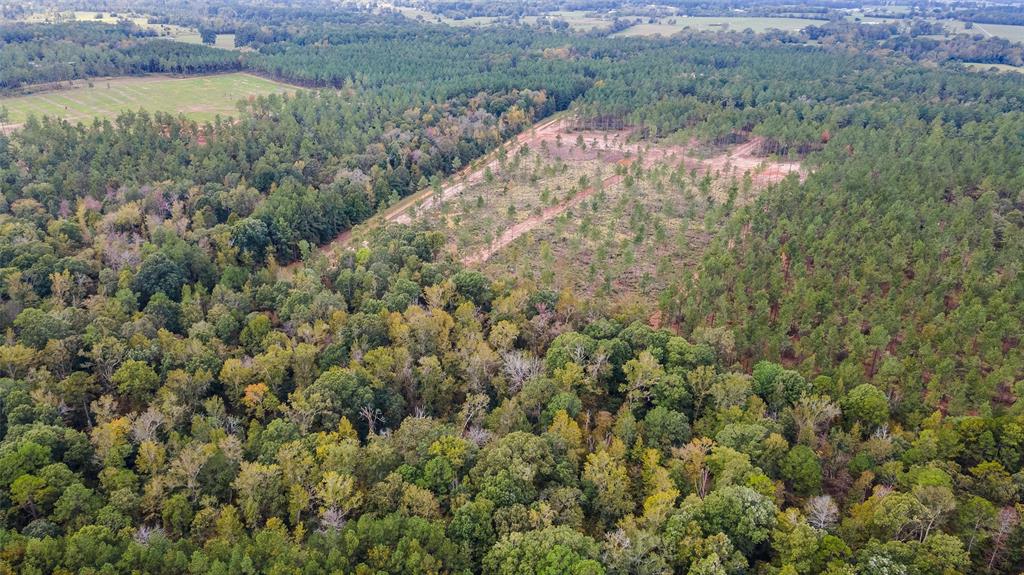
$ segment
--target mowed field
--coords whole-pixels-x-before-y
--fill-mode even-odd
[[[981,23],[974,23],[971,28],[967,28],[967,23],[960,20],[925,18],[928,22],[941,24],[948,33],[978,35],[1003,38],[1015,42],[1024,42],[1024,26]],[[864,11],[854,10],[848,12],[848,19],[855,20],[865,23],[899,23],[909,26],[911,20],[898,18],[868,16]],[[898,12],[892,7],[885,7],[891,12]]]
[[[410,6],[397,6],[387,3],[381,3],[380,6],[384,8],[396,10],[401,13],[407,18],[414,20],[419,20],[429,23],[441,23],[457,27],[462,27],[485,26],[494,23],[497,18],[487,17],[475,17],[460,19],[455,19]]]
[[[70,88],[47,91],[27,95],[0,98],[0,106],[6,107],[10,114],[9,122],[15,125],[22,124],[31,115],[61,117],[73,122],[89,122],[95,117],[111,118],[126,110],[155,112],[159,111],[183,115],[196,121],[211,121],[217,116],[237,116],[236,102],[247,97],[295,91],[294,87],[245,73],[232,73],[197,77],[179,78],[164,76],[150,76],[91,80],[91,88],[87,81]]]
[[[974,62],[965,62],[964,65],[973,70],[982,71],[989,71],[994,69],[1001,72],[1024,73],[1024,67],[1013,66],[1009,65]]]
[[[545,16],[551,19],[560,19],[566,21],[572,29],[577,30],[587,31],[595,29],[601,29],[610,27],[612,23],[612,18],[599,15],[593,15],[589,12],[585,11],[557,11],[546,13]],[[538,21],[539,17],[535,16],[526,16],[522,18],[523,22],[533,25]]]
[[[944,21],[947,27],[958,33],[982,34],[991,37],[1000,37],[1015,42],[1024,42],[1024,26],[974,23],[972,29],[967,29],[962,21]]]
[[[762,33],[768,30],[773,29],[788,31],[797,31],[811,25],[820,25],[825,21],[796,18],[758,17],[693,17],[678,16],[669,18],[664,18],[654,23],[646,23],[638,24],[619,32],[614,36],[644,36],[661,35],[668,36],[687,28],[702,31],[713,31],[717,30],[742,31],[749,28],[757,33]]]

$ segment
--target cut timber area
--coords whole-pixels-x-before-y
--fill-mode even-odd
[[[427,188],[406,198],[339,236],[318,250],[330,261],[336,261],[344,248],[378,226],[390,224],[415,224],[447,234],[449,257],[466,265],[495,271],[538,267],[538,246],[513,248],[524,235],[551,246],[559,265],[578,270],[602,260],[622,267],[612,274],[616,285],[632,289],[654,270],[652,262],[672,256],[678,261],[688,261],[702,250],[710,235],[703,218],[709,202],[725,203],[728,185],[749,176],[749,195],[794,173],[802,179],[807,175],[798,162],[779,161],[760,155],[764,142],[761,138],[742,136],[742,143],[730,147],[709,149],[693,140],[679,146],[637,139],[635,129],[576,130],[571,116],[563,114],[544,120],[445,180],[440,188]],[[634,246],[651,251],[631,265],[621,255],[638,221],[647,238]],[[664,197],[656,193],[648,178],[664,178],[675,170],[677,185],[687,189]],[[586,239],[589,224],[601,227],[603,248]],[[296,262],[278,269],[288,278],[303,262]],[[700,177],[715,182],[696,198]],[[647,216],[626,214],[637,209],[646,210]],[[586,281],[574,286],[585,292]],[[751,198],[737,198],[738,205]]]
[[[584,143],[593,142],[588,150],[576,145],[555,156],[565,160],[581,160],[598,156],[603,150],[605,161],[614,160],[617,165],[629,169],[638,159],[646,170],[660,163],[667,163],[671,166],[683,165],[698,172],[723,176],[750,173],[755,184],[762,186],[779,182],[792,172],[799,173],[802,180],[806,175],[798,162],[769,162],[754,155],[764,142],[761,138],[754,138],[732,149],[705,160],[694,160],[685,154],[697,145],[695,141],[688,147],[632,144],[624,143],[629,135],[628,129],[614,132],[577,132],[573,134],[582,137]],[[465,265],[481,264],[520,237],[581,203],[595,194],[599,186],[589,186],[569,198],[509,227],[487,246],[460,259]],[[538,145],[544,141],[554,142],[556,136],[564,133],[565,120],[559,120],[538,131],[531,144]],[[608,188],[620,184],[625,178],[620,172],[602,179],[600,188]],[[608,147],[609,141],[616,147]],[[615,134],[609,140],[608,134]]]

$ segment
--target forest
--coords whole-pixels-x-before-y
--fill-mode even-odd
[[[114,26],[86,22],[57,25],[0,25],[0,91],[34,85],[97,77],[154,73],[195,74],[238,70],[241,66],[237,57],[229,52],[188,44],[153,38],[153,32],[130,26]]]
[[[339,10],[328,18],[317,3],[280,7],[230,2],[195,18],[248,48],[235,52],[151,37],[139,27],[85,23],[0,25],[0,89],[21,89],[100,76],[249,70],[304,89],[241,100],[235,116],[201,124],[169,111],[127,111],[115,119],[76,124],[46,116],[0,132],[0,547],[0,574],[164,574],[811,575],[1021,573],[1024,564],[1024,356],[1024,74],[969,71],[949,56],[951,47],[1020,55],[1019,43],[914,37],[895,28],[868,42],[857,27],[825,26],[816,45],[787,34],[681,32],[671,38],[635,38],[522,25],[467,28],[410,21],[394,14]],[[589,296],[453,258],[444,229],[374,219],[401,201],[465,178],[466,169],[505,155],[506,144],[554,117],[593,131],[616,125],[634,142],[710,150],[745,142],[765,161],[798,161],[805,169],[765,186],[750,202],[717,204],[709,191],[717,174],[670,172],[663,193],[702,202],[720,223],[690,264],[669,262],[670,285],[655,297]],[[639,162],[616,167],[623,178],[652,183],[663,167]],[[320,250],[370,220],[359,240]],[[167,21],[182,22],[191,4],[169,6]],[[629,237],[642,237],[643,218],[632,218]]]

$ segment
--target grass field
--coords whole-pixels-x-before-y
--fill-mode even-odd
[[[1015,42],[1024,42],[1024,26],[990,24],[974,23],[971,29],[967,28],[965,22],[956,20],[940,20],[930,19],[929,21],[941,23],[948,32],[957,34],[962,33],[974,35],[979,34],[989,37],[1000,37]]]
[[[592,13],[585,11],[557,11],[546,13],[545,16],[551,19],[560,19],[566,21],[572,29],[577,30],[588,31],[594,29],[599,29],[608,28],[612,23],[611,19],[589,15]],[[525,16],[522,20],[528,24],[534,24],[538,21],[538,16]]]
[[[1003,38],[1015,42],[1024,42],[1024,26],[989,24],[973,23],[973,29],[968,30],[964,27],[963,23],[958,21],[952,22],[946,21],[947,26],[957,32],[974,33],[981,33],[987,36],[993,36]]]
[[[218,34],[215,42],[214,47],[229,50],[236,50],[234,43],[235,39],[235,34]],[[197,33],[188,32],[175,36],[171,36],[171,39],[186,43],[201,44],[201,36]]]
[[[970,69],[981,71],[987,71],[993,68],[1001,72],[1005,72],[1024,73],[1024,67],[1001,64],[967,62],[963,63]]]
[[[926,18],[929,22],[941,24],[948,33],[959,34],[963,33],[972,35],[979,34],[989,37],[1000,37],[1015,42],[1024,42],[1024,26],[992,24],[974,23],[971,28],[967,28],[966,22],[957,20]],[[899,18],[876,17],[868,16],[862,11],[850,11],[848,16],[849,20],[857,20],[863,23],[899,23],[905,27],[910,25],[911,20]],[[890,10],[890,12],[897,12],[897,10]]]
[[[182,115],[198,121],[209,121],[218,116],[237,116],[236,102],[245,97],[292,91],[290,86],[245,73],[234,73],[199,77],[179,78],[154,76],[92,80],[93,88],[84,82],[74,87],[0,99],[0,106],[8,108],[11,124],[21,124],[31,115],[61,117],[73,122],[89,122],[95,117],[114,117],[121,111],[142,109],[152,112],[159,111]]]
[[[381,6],[387,8],[396,10],[401,13],[407,18],[415,20],[421,20],[428,23],[442,23],[458,27],[485,26],[493,23],[497,19],[489,17],[476,17],[461,19],[457,20],[427,11],[412,7],[406,6],[393,6],[384,2]]]
[[[671,35],[686,28],[702,31],[712,31],[719,30],[742,31],[748,28],[759,34],[771,29],[776,29],[788,31],[797,31],[811,25],[821,24],[825,21],[819,20],[791,18],[755,17],[690,17],[678,16],[670,18],[664,18],[655,23],[644,23],[635,25],[614,35],[617,36],[634,36]]]

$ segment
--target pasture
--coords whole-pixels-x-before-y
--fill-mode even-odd
[[[956,33],[982,34],[988,37],[997,37],[1016,42],[1024,42],[1024,26],[981,23],[974,23],[972,29],[967,29],[964,23],[959,21],[943,21],[947,28]]]
[[[294,91],[293,87],[246,73],[233,73],[216,75],[182,78],[159,76],[101,79],[77,82],[73,87],[24,95],[0,98],[0,105],[8,109],[10,123],[16,126],[24,122],[30,115],[60,117],[70,121],[88,123],[95,117],[111,118],[126,110],[155,112],[159,111],[182,115],[197,121],[209,121],[218,116],[237,116],[236,102],[247,97]]]
[[[1024,67],[1013,66],[1011,65],[974,62],[965,62],[964,65],[973,70],[978,71],[985,71],[996,70],[1001,72],[1024,73]]]
[[[584,31],[607,28],[612,24],[612,19],[608,17],[586,11],[567,11],[557,11],[546,13],[544,16],[550,19],[560,19],[565,21],[572,29]],[[534,25],[540,17],[535,16],[526,16],[522,19],[525,23]]]
[[[663,18],[654,23],[645,23],[637,24],[618,33],[614,36],[649,36],[658,35],[669,36],[687,28],[700,31],[742,31],[748,28],[759,34],[774,29],[789,31],[797,31],[811,25],[819,25],[825,21],[797,18],[759,17],[697,17],[675,16],[668,18]]]
[[[450,18],[440,14],[436,14],[432,12],[409,6],[393,6],[389,4],[382,4],[383,7],[396,10],[406,17],[413,20],[417,20],[429,23],[446,24],[452,26],[461,27],[484,26],[494,23],[497,19],[490,17],[474,17],[459,19]]]

